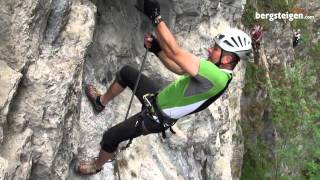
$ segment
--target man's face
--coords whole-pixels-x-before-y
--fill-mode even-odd
[[[222,50],[215,42],[214,46],[209,48],[208,51],[209,54],[208,59],[209,59],[214,63],[218,63],[219,60],[222,52]]]

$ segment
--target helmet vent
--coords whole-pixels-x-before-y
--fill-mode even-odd
[[[220,40],[226,36],[222,34],[218,34],[216,37]]]
[[[226,40],[223,42],[229,45],[229,46],[234,47],[233,45]]]
[[[219,34],[215,37],[220,40],[226,36],[222,34]]]
[[[237,47],[239,47],[238,43],[235,41],[234,37],[231,37],[232,41],[236,44]]]
[[[242,41],[241,40],[239,36],[238,35],[238,39],[241,45],[242,48],[243,46]]]

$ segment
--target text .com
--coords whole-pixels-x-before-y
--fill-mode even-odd
[[[288,13],[290,12],[282,13],[260,13],[256,12],[255,17],[255,19],[265,19],[271,21],[278,20],[276,19],[283,20],[287,20],[292,21],[296,19],[312,19],[315,17],[313,16],[305,16],[304,14],[300,13]]]

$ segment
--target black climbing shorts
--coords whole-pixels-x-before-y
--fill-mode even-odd
[[[137,136],[146,135],[152,133],[160,133],[162,130],[162,126],[156,122],[148,116],[142,111],[122,122],[114,126],[109,129],[104,133],[103,138],[101,142],[101,148],[107,152],[111,153],[115,152],[119,144],[123,141],[130,140],[128,139],[139,137]],[[128,87],[132,90],[134,90],[135,83],[138,76],[139,72],[138,70],[130,66],[124,66],[121,70],[117,72],[115,81],[119,83],[123,87]],[[158,83],[156,83],[146,76],[142,74],[135,96],[138,98],[141,103],[143,103],[143,95],[150,93],[155,93],[161,88]]]
[[[122,67],[120,71],[117,72],[116,77],[116,82],[118,82],[124,88],[128,86],[133,92],[134,88],[139,72],[138,70],[130,66],[126,65],[127,66]],[[139,100],[142,104],[143,102],[143,95],[147,94],[148,93],[154,93],[158,92],[161,88],[159,84],[160,83],[156,83],[148,77],[143,74],[141,74],[140,81],[136,91],[135,95]]]

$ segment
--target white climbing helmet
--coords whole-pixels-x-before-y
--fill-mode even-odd
[[[246,33],[241,30],[234,28],[230,28],[223,32],[224,33],[218,34],[215,38],[214,36],[214,41],[225,51],[231,52],[236,54],[240,59],[245,60],[249,58],[250,56],[251,51],[252,47],[251,42],[251,38]]]

